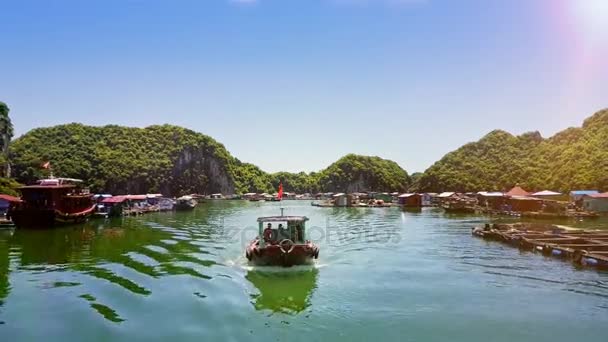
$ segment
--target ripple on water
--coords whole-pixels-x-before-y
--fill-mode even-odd
[[[61,340],[99,338],[99,332],[119,333],[127,339],[170,337],[177,340],[245,340],[255,336],[260,339],[287,339],[291,336],[307,336],[312,340],[367,340],[371,336],[380,340],[397,340],[403,335],[415,340],[431,340],[449,336],[455,341],[492,340],[497,327],[503,327],[505,335],[520,340],[548,340],[554,332],[564,339],[602,340],[608,309],[608,277],[604,274],[574,268],[565,263],[470,237],[470,227],[485,221],[475,217],[448,217],[439,211],[425,210],[419,213],[404,213],[397,209],[328,209],[288,202],[277,205],[291,207],[292,213],[308,215],[320,236],[313,239],[321,246],[321,257],[315,264],[288,268],[250,266],[244,256],[242,237],[258,216],[277,214],[278,207],[271,203],[256,205],[224,201],[216,204],[203,204],[194,213],[168,213],[121,220],[95,221],[94,226],[86,225],[34,234],[25,233],[0,238],[0,315],[9,330],[12,319],[38,313],[37,330]],[[50,325],[60,320],[80,327],[64,332]],[[65,304],[66,310],[48,310]],[[523,338],[512,331],[525,331]],[[471,329],[470,322],[475,322],[476,329]]]

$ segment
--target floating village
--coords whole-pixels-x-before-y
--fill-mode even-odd
[[[179,197],[167,197],[162,194],[94,194],[82,187],[82,181],[77,179],[52,177],[38,181],[36,184],[19,187],[21,198],[0,193],[0,211],[3,225],[30,226],[48,227],[58,224],[82,222],[90,217],[113,217],[139,215],[154,212],[181,210],[193,210],[200,201],[227,200],[244,200],[254,202],[293,200],[311,200],[311,205],[319,207],[354,207],[375,208],[398,207],[413,209],[428,207],[438,207],[449,213],[471,213],[544,219],[581,218],[597,218],[608,214],[608,192],[601,193],[597,190],[576,190],[565,193],[547,190],[535,192],[529,192],[517,186],[506,192],[492,192],[486,191],[461,193],[457,192],[427,193],[372,192],[339,193],[329,192],[312,194],[308,193],[300,194],[282,191],[273,193],[218,194],[190,194]]]
[[[327,208],[380,208],[399,207],[405,210],[420,210],[424,207],[436,207],[448,213],[473,214],[522,218],[545,219],[548,224],[487,224],[473,229],[473,235],[484,239],[495,240],[555,257],[566,258],[580,265],[608,268],[608,232],[597,230],[577,230],[549,224],[553,220],[573,218],[578,220],[599,218],[608,214],[608,193],[602,193],[596,190],[576,190],[565,193],[547,190],[529,192],[518,186],[504,192],[490,192],[486,191],[461,193],[457,192],[425,193],[374,192],[298,194],[284,191],[281,183],[277,193],[248,193],[241,195],[209,194],[190,194],[175,198],[167,197],[160,194],[94,194],[83,187],[81,180],[69,178],[50,177],[20,188],[21,198],[0,193],[1,225],[22,228],[48,228],[56,226],[83,222],[91,218],[105,218],[140,215],[156,212],[192,210],[202,201],[231,200],[243,200],[252,202],[294,200],[310,200],[312,206]],[[248,260],[259,265],[280,265],[287,266],[309,262],[318,257],[319,249],[314,243],[306,239],[305,224],[308,218],[301,216],[283,216],[282,211],[280,216],[258,218],[259,234],[248,246],[245,253]]]

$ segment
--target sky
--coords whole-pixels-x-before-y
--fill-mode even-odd
[[[140,127],[167,123],[183,126],[208,135],[223,143],[234,156],[268,171],[319,171],[347,153],[374,155],[394,160],[409,172],[423,171],[447,153],[470,141],[475,141],[495,128],[517,134],[537,130],[547,137],[569,126],[580,126],[584,119],[608,105],[608,0],[200,0],[8,1],[0,0],[0,100],[8,104],[17,137],[33,128],[75,122],[96,125],[116,124]]]

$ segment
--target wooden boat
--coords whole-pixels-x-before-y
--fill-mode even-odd
[[[304,216],[282,216],[265,217],[261,217],[257,219],[259,227],[259,235],[249,245],[246,249],[245,255],[250,262],[256,265],[267,266],[286,266],[299,265],[312,263],[313,259],[317,259],[319,254],[319,249],[313,242],[306,240],[305,227],[305,222],[309,219]]]
[[[9,209],[6,217],[11,219],[17,228],[33,227],[42,228],[51,227],[57,225],[78,223],[86,221],[94,212],[96,207],[91,195],[82,191],[78,185],[82,181],[77,179],[61,178],[51,178],[40,180],[37,185],[24,186],[19,189],[22,195],[22,201],[18,203],[13,203]]]
[[[196,206],[198,204],[196,200],[191,196],[183,196],[179,198],[177,198],[175,205],[175,209],[180,211],[189,210],[193,210]]]

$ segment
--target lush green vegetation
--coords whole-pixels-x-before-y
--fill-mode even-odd
[[[9,178],[0,178],[0,194],[7,194],[13,196],[19,196],[18,190],[16,189],[22,185],[20,184],[13,179]]]
[[[564,191],[579,189],[591,189],[608,190],[608,110],[602,110],[584,121],[583,126],[579,128],[569,128],[547,139],[543,139],[538,132],[527,133],[519,136],[514,136],[506,132],[497,130],[490,133],[477,142],[467,144],[445,156],[425,171],[423,175],[412,184],[412,190],[433,191],[459,191],[504,190],[516,185],[532,190],[550,189]]]
[[[225,192],[234,192],[234,178],[239,163],[227,151],[224,146],[207,136],[179,127],[167,125],[142,128],[134,128],[115,126],[94,127],[74,123],[52,127],[35,129],[15,140],[11,146],[11,160],[13,164],[13,177],[24,183],[30,183],[36,179],[47,176],[49,171],[40,167],[46,160],[51,162],[53,173],[57,176],[81,178],[95,191],[108,191],[116,193],[134,193],[161,192],[169,194]]]
[[[409,177],[406,171],[393,161],[375,157],[350,154],[345,156],[319,172],[305,173],[293,173],[281,172],[272,174],[272,184],[275,190],[281,180],[284,187],[287,191],[294,191],[300,193],[315,193],[321,191],[346,192],[369,191],[405,191],[409,184]]]
[[[608,110],[603,110],[588,118],[580,128],[569,128],[547,139],[543,139],[537,131],[517,136],[498,130],[492,131],[477,142],[469,143],[446,155],[423,173],[415,173],[411,177],[395,162],[375,157],[347,155],[320,172],[296,173],[281,172],[269,174],[252,164],[242,162],[231,156],[224,146],[207,136],[184,128],[168,125],[133,128],[116,126],[92,127],[76,123],[32,130],[12,143],[9,156],[13,167],[13,175],[20,183],[29,183],[48,174],[41,166],[45,161],[51,161],[55,175],[84,179],[93,191],[109,191],[115,193],[161,192],[174,195],[186,193],[214,193],[275,192],[281,181],[285,190],[300,193],[326,191],[406,191],[448,191],[505,190],[517,184],[531,190],[550,189],[564,191],[575,189],[591,189],[608,190]],[[0,102],[0,127],[6,136],[13,135],[6,105]],[[15,194],[16,181],[0,178],[0,192]],[[2,157],[3,166],[7,159]]]
[[[173,195],[188,193],[215,193],[276,192],[279,182],[283,183],[285,191],[303,192],[375,190],[380,191],[398,191],[406,188],[409,180],[407,173],[394,162],[376,157],[348,155],[318,173],[281,173],[268,174],[254,165],[242,162],[231,156],[224,146],[207,136],[184,128],[168,125],[133,128],[112,125],[96,127],[73,123],[51,127],[34,129],[12,143],[10,156],[13,167],[13,176],[22,183],[29,183],[47,176],[50,171],[40,166],[50,160],[54,176],[81,178],[94,192],[135,193],[160,192]]]
[[[0,166],[2,173],[2,177],[10,177],[10,163],[8,163],[9,145],[11,140],[13,136],[13,126],[9,116],[9,108],[5,103],[0,101]]]
[[[349,154],[334,163],[314,176],[318,185],[322,189],[328,189],[332,191],[352,192],[359,191],[405,191],[409,185],[410,179],[406,171],[399,166],[396,162],[378,157],[372,157]]]

